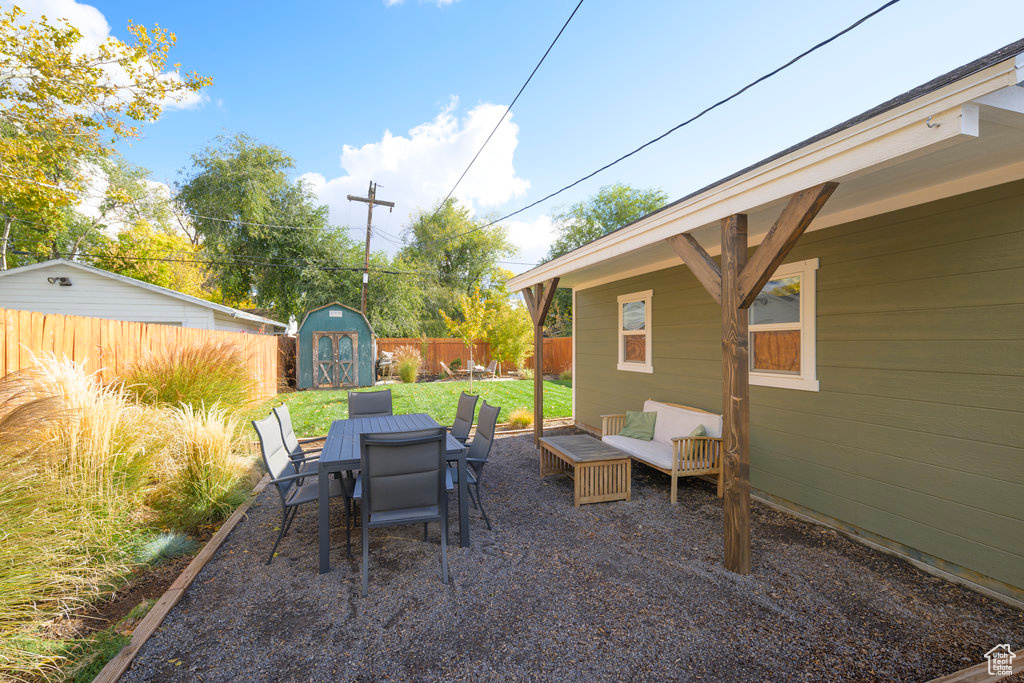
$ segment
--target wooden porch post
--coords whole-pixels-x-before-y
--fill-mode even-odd
[[[543,434],[543,326],[558,284],[558,278],[553,278],[545,282],[523,289],[522,293],[533,322],[535,351],[534,352],[534,435],[535,447],[539,447],[539,441]]]
[[[825,183],[793,195],[751,259],[747,260],[747,216],[738,213],[721,220],[721,268],[690,234],[678,234],[667,239],[669,243],[705,288],[722,307],[723,399],[723,471],[724,563],[729,570],[742,574],[750,573],[749,464],[749,361],[748,308],[836,188],[837,183]]]

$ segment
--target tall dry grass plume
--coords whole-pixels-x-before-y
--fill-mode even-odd
[[[151,354],[132,366],[123,377],[125,387],[145,404],[177,406],[182,403],[197,408],[219,402],[223,405],[241,408],[250,404],[255,397],[256,383],[248,368],[246,354],[237,344],[224,340],[215,340],[178,348],[169,348],[158,354]]]
[[[422,356],[420,350],[411,345],[404,345],[395,349],[394,356],[396,371],[403,383],[416,383],[418,373],[422,363]]]

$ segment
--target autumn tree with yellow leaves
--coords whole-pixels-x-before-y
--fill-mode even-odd
[[[4,268],[12,221],[29,216],[37,225],[50,226],[60,223],[62,211],[79,203],[87,191],[87,162],[109,157],[116,141],[137,137],[143,124],[157,120],[167,102],[181,101],[195,94],[213,81],[195,72],[182,74],[179,63],[168,66],[169,53],[176,41],[176,35],[158,26],[150,28],[129,22],[127,29],[129,42],[110,37],[94,48],[84,44],[82,32],[63,19],[26,20],[25,12],[16,6],[0,13],[0,217],[0,268]]]

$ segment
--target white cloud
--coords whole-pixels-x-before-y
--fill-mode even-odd
[[[556,235],[554,226],[551,216],[542,215],[531,221],[507,221],[511,241],[519,247],[520,253],[514,260],[518,262],[536,264],[548,253],[550,246]],[[518,273],[528,270],[531,266],[515,265],[506,265],[508,269]]]
[[[85,51],[92,51],[111,36],[111,28],[102,12],[95,7],[72,0],[21,0],[18,4],[30,21],[44,16],[50,21],[65,19],[82,33],[81,47]],[[165,98],[161,104],[164,109],[192,109],[206,102],[208,98],[205,93],[185,92],[173,97]],[[175,82],[181,82],[180,75],[172,71],[161,74],[162,79]],[[117,81],[121,75],[119,68],[110,67],[108,71],[111,75],[112,80]]]
[[[433,120],[414,127],[404,136],[385,131],[380,141],[357,147],[344,145],[339,164],[346,174],[329,180],[319,173],[306,173],[302,177],[330,209],[332,221],[339,224],[360,223],[361,205],[359,215],[350,211],[347,194],[363,196],[371,179],[379,184],[378,198],[396,202],[397,224],[404,227],[410,214],[431,208],[447,194],[505,110],[503,105],[479,104],[460,119],[455,115],[458,100],[454,98]],[[527,192],[530,182],[517,176],[513,164],[514,151],[518,143],[518,127],[506,117],[453,196],[475,212],[498,206]]]

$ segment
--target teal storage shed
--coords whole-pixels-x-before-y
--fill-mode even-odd
[[[372,386],[375,382],[376,340],[369,322],[361,312],[336,302],[313,309],[307,313],[298,329],[297,358],[297,385],[299,389],[322,389]]]

